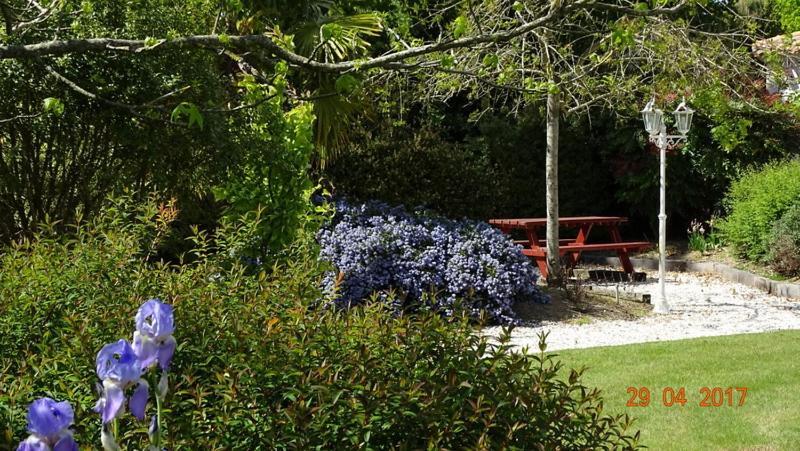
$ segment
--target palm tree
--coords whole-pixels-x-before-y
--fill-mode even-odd
[[[349,15],[342,15],[331,9],[323,15],[306,23],[295,32],[295,40],[299,54],[322,58],[325,61],[335,62],[353,58],[366,54],[370,46],[366,38],[378,35],[382,29],[380,17],[372,13]],[[358,79],[349,74],[338,76],[320,73],[312,76],[316,78],[310,84],[315,86],[316,142],[318,153],[318,161],[322,167],[336,156],[346,145],[354,114],[361,108],[357,91]]]
[[[252,0],[252,7],[266,17],[280,17],[284,33],[294,35],[295,50],[302,55],[328,62],[336,62],[353,59],[366,54],[370,47],[368,39],[377,36],[383,29],[381,17],[374,13],[363,13],[349,14],[332,0]],[[323,167],[340,153],[346,146],[354,114],[362,108],[358,93],[359,79],[354,75],[347,74],[339,76],[319,73],[308,75],[302,82],[310,90],[316,116],[315,135],[317,151],[317,164]]]

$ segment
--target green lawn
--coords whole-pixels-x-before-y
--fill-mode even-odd
[[[706,449],[800,449],[800,330],[730,336],[556,352],[568,367],[588,367],[584,377],[585,384],[603,389],[607,412],[631,414],[636,419],[635,426],[642,431],[641,442],[652,449],[674,449],[679,450]],[[699,391],[701,387],[748,387],[744,406],[736,407],[740,395],[735,392],[734,407],[728,407],[727,398],[721,407],[699,407],[702,396]],[[665,407],[662,402],[663,387],[686,387],[686,406]],[[629,386],[650,388],[651,399],[649,407],[626,407],[630,394],[626,391]]]

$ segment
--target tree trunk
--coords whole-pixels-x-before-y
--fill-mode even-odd
[[[559,219],[558,196],[558,147],[560,112],[560,93],[549,92],[547,99],[547,140],[546,163],[546,211],[547,215],[546,236],[548,280],[548,285],[559,287],[562,283],[562,272],[559,253]]]

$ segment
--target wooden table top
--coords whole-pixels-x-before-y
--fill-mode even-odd
[[[584,216],[580,217],[559,217],[559,226],[578,226],[590,224],[597,225],[610,225],[621,224],[627,222],[629,218],[617,216]],[[521,228],[534,227],[542,227],[546,226],[547,218],[513,218],[511,219],[490,219],[489,223],[493,225]]]

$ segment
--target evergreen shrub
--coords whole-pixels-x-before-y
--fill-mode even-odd
[[[767,262],[774,223],[791,207],[800,203],[800,158],[788,161],[769,164],[761,169],[747,173],[732,184],[724,200],[729,214],[722,223],[720,228],[727,243],[731,245],[738,255],[754,261]]]
[[[26,411],[31,401],[44,396],[69,402],[74,408],[74,439],[87,446],[100,443],[100,417],[91,410],[95,403],[95,354],[103,345],[131,332],[133,315],[144,300],[156,296],[174,306],[176,351],[170,370],[170,390],[164,405],[165,448],[174,450],[221,449],[604,449],[635,448],[639,433],[632,433],[627,417],[605,415],[600,394],[581,383],[581,371],[568,371],[551,354],[512,352],[507,332],[498,343],[481,336],[463,315],[447,319],[437,314],[397,315],[380,302],[349,310],[311,308],[320,298],[321,272],[313,237],[305,237],[293,245],[294,258],[277,267],[243,265],[230,251],[259,231],[258,224],[223,226],[212,237],[199,232],[193,239],[195,257],[190,264],[172,265],[151,262],[152,239],[164,229],[158,210],[117,203],[104,208],[101,217],[76,227],[74,236],[66,237],[43,231],[0,252],[0,449],[10,449],[26,437]],[[120,419],[121,443],[146,442],[148,425],[127,414]]]

